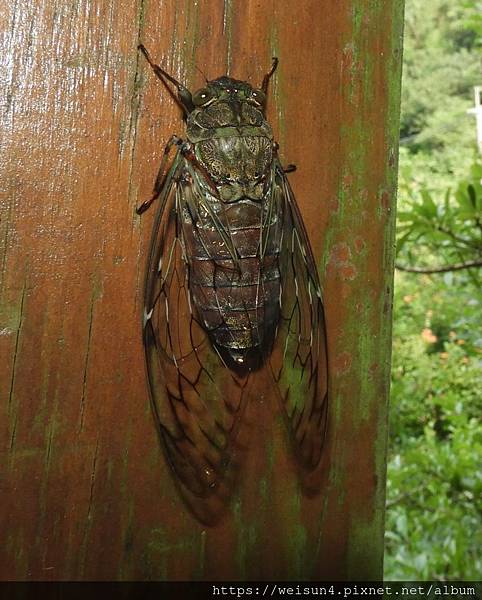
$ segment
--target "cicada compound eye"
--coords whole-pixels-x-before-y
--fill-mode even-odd
[[[259,106],[264,106],[266,101],[266,96],[264,92],[260,90],[256,89],[253,89],[249,98],[250,101]]]
[[[193,102],[195,106],[202,106],[211,100],[214,96],[213,92],[208,88],[204,88],[199,90],[194,94],[193,98]]]

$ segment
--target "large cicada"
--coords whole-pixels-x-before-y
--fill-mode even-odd
[[[278,64],[275,58],[259,89],[226,76],[206,82],[206,86],[193,94],[152,61],[142,44],[139,48],[160,80],[168,87],[184,113],[187,131],[185,141],[173,135],[167,144],[151,198],[137,208],[140,214],[157,198],[161,201],[155,220],[147,266],[143,332],[152,404],[166,456],[184,495],[206,499],[219,492],[235,459],[237,434],[250,393],[248,383],[257,371],[266,370],[274,383],[291,433],[295,455],[303,469],[314,470],[320,461],[327,420],[327,359],[325,326],[318,274],[302,219],[285,173],[294,167],[282,168],[265,112],[268,83]],[[172,148],[176,151],[169,164]]]

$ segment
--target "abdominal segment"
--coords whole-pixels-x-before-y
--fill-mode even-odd
[[[227,204],[213,196],[209,196],[197,208],[195,219],[185,210],[183,222],[183,236],[189,263],[189,283],[191,302],[198,318],[214,346],[227,366],[241,374],[260,368],[272,348],[280,313],[280,274],[279,263],[280,241],[279,229],[280,215],[273,211],[267,213],[268,203],[264,200],[258,203],[246,198]]]

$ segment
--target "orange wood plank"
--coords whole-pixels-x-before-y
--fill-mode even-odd
[[[254,0],[98,1],[19,3],[7,0],[1,9],[2,45],[0,238],[2,242],[0,318],[0,416],[2,480],[0,574],[1,579],[284,579],[288,578],[375,579],[381,576],[387,399],[389,375],[391,300],[402,10],[398,0],[302,0],[298,3]],[[281,58],[268,110],[285,161],[299,166],[291,178],[319,264],[326,302],[331,370],[331,424],[323,491],[311,497],[303,495],[294,472],[278,408],[264,386],[249,408],[249,451],[237,494],[225,519],[211,528],[197,522],[180,501],[157,442],[149,408],[140,331],[142,277],[153,214],[135,216],[134,207],[149,196],[163,147],[171,133],[184,134],[180,112],[135,50],[140,39],[167,70],[193,88],[223,73],[259,83],[274,54]]]

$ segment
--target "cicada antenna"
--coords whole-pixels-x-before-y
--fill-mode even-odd
[[[195,66],[196,70],[202,75],[204,79],[206,84],[210,83],[206,76],[204,72],[196,65]]]

